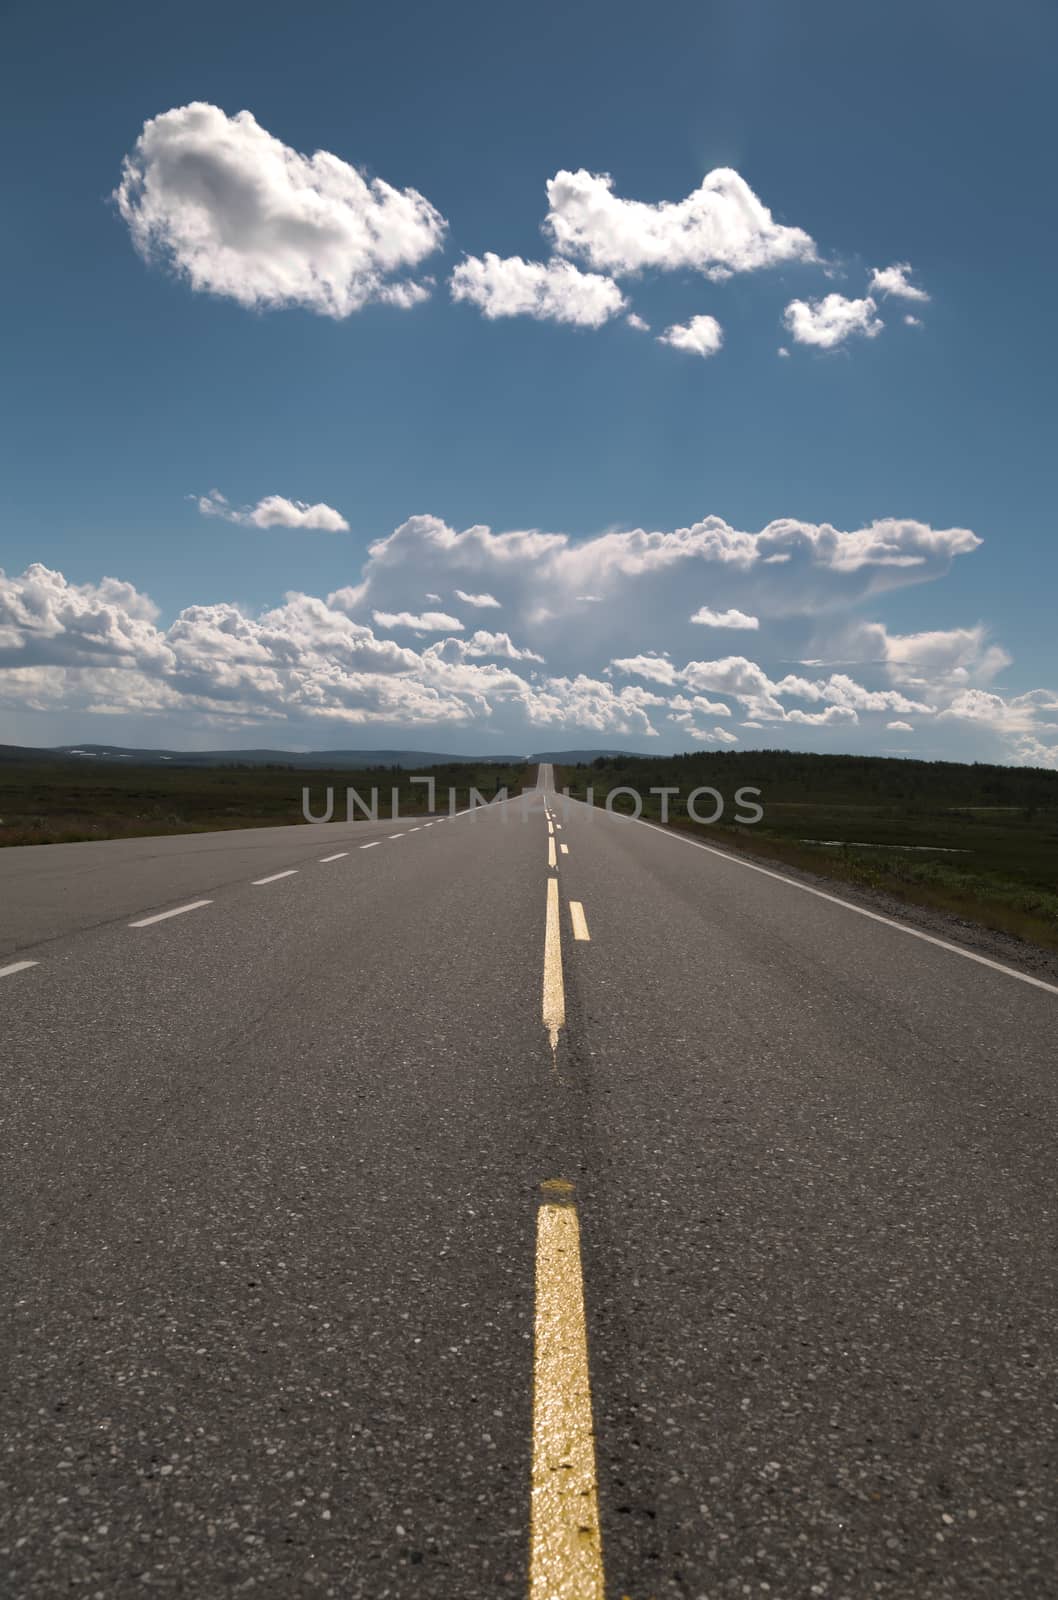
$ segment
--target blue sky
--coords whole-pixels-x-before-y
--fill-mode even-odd
[[[1051,74],[1058,20],[1045,4],[799,5],[729,0],[715,5],[502,7],[189,4],[165,15],[125,4],[9,7],[3,111],[7,126],[4,453],[0,521],[0,740],[170,745],[415,746],[461,750],[615,744],[647,750],[774,745],[1058,763],[1058,688],[1052,618],[1058,566],[1053,528],[1054,340]],[[743,231],[719,262],[715,229],[688,255],[686,199],[720,169],[732,169],[772,219]],[[282,235],[252,207],[267,147],[284,147],[300,176],[267,203],[311,208],[312,228]],[[349,167],[404,194],[408,216],[378,218],[380,245],[367,265],[355,231],[373,203],[338,198]],[[548,180],[574,172],[586,209],[551,201]],[[895,280],[930,298],[870,286],[873,271],[909,264]],[[324,507],[348,529],[306,526],[295,506]],[[422,285],[420,304],[380,303],[396,283]],[[124,219],[114,198],[126,156],[135,166]],[[321,150],[334,159],[328,182],[297,161]],[[181,107],[203,106],[190,158]],[[206,286],[187,279],[192,234]]]

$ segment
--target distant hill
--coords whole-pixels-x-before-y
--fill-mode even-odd
[[[142,766],[216,767],[221,766],[284,766],[316,770],[331,769],[361,770],[375,766],[409,768],[463,763],[480,764],[484,761],[507,765],[528,762],[534,758],[524,755],[462,755],[413,750],[354,750],[288,751],[280,749],[243,749],[200,751],[184,751],[96,744],[80,744],[45,748],[0,745],[0,762],[50,761],[63,762],[110,762]]]
[[[541,762],[559,765],[573,765],[590,762],[597,759],[615,760],[634,759],[647,759],[643,754],[608,748],[589,748],[535,753],[527,759],[533,762]]]
[[[112,744],[79,744],[54,747],[27,747],[0,744],[0,762],[33,761],[81,762],[88,761],[188,767],[243,766],[285,766],[317,770],[332,769],[361,770],[372,767],[429,767],[456,763],[513,765],[538,763],[575,764],[600,758],[624,758],[632,753],[609,749],[589,749],[510,755],[489,753],[468,755],[404,749],[292,751],[267,748],[195,751],[124,747]]]

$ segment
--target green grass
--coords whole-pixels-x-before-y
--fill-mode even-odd
[[[392,816],[392,789],[398,790],[397,805],[401,815],[422,814],[426,808],[426,787],[411,784],[408,769],[374,768],[358,772],[266,767],[167,767],[62,761],[0,762],[0,846],[159,835],[303,823],[302,790],[308,787],[313,814],[322,815],[328,786],[335,791],[335,821],[345,821],[345,789],[354,788],[367,801],[373,788],[379,789],[379,817]],[[438,808],[447,809],[449,788],[456,790],[456,806],[466,806],[471,786],[490,799],[504,785],[512,795],[519,793],[527,775],[524,766],[506,767],[482,762],[424,768],[418,775],[435,777]]]
[[[609,789],[627,785],[644,795],[644,815],[657,819],[661,800],[648,794],[650,786],[678,785],[683,799],[696,787],[709,784],[726,797],[725,813],[716,825],[694,824],[679,797],[670,801],[670,825],[766,861],[803,868],[841,882],[883,891],[907,902],[936,908],[1049,948],[1058,949],[1058,773],[1037,769],[768,752],[698,752],[683,757],[610,760],[556,771],[557,784],[582,797],[590,785],[600,805]],[[758,787],[765,817],[755,826],[739,826],[733,821],[735,791],[744,786]],[[707,814],[715,803],[703,796],[698,808]],[[631,802],[616,801],[615,809],[631,810]],[[838,846],[808,842],[839,840]]]

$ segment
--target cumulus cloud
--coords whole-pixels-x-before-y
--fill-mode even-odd
[[[866,624],[861,634],[865,647],[885,663],[892,680],[907,688],[955,692],[968,685],[988,683],[1001,671],[1011,664],[1011,657],[1001,646],[989,644],[987,628],[981,624],[967,628],[925,631],[904,635],[890,634],[882,624]]]
[[[294,593],[263,613],[226,603],[188,606],[165,627],[149,598],[113,577],[80,586],[41,566],[0,582],[0,699],[4,704],[106,716],[125,710],[228,727],[283,720],[298,724],[302,741],[320,719],[361,724],[482,726],[503,713],[504,737],[515,738],[539,726],[650,738],[660,729],[727,745],[734,714],[752,728],[782,729],[785,743],[857,729],[860,746],[892,722],[930,718],[933,749],[1036,761],[1053,745],[1058,691],[1038,688],[1011,695],[994,686],[1010,659],[981,626],[897,635],[878,622],[861,622],[854,607],[895,583],[936,576],[980,543],[972,532],[894,520],[848,531],[785,520],[748,534],[714,517],[671,532],[609,532],[582,541],[538,529],[495,534],[480,525],[458,532],[437,519],[420,515],[372,545],[360,578],[322,598]],[[759,620],[752,636],[761,657],[696,658],[705,622],[691,622],[687,597],[698,589],[715,602],[704,610],[730,627],[732,614]],[[458,595],[464,605],[487,598],[504,606],[504,631],[467,627],[436,602],[423,609],[423,595]],[[726,602],[752,597],[752,611]]]
[[[894,731],[913,732],[913,725],[905,721],[899,720],[894,720],[886,723],[885,726],[888,731]]]
[[[1027,729],[1032,723],[1032,711],[1024,706],[1014,707],[1001,696],[975,687],[956,692],[949,705],[939,714],[941,718],[953,718],[989,724],[1010,729]]]
[[[628,326],[637,331],[643,331],[645,332],[650,330],[650,324],[638,314],[633,312],[628,314],[625,319]]]
[[[500,608],[500,602],[489,593],[477,594],[468,593],[461,589],[456,589],[455,594],[459,600],[475,608]],[[438,598],[440,597],[428,596],[428,598]]]
[[[156,626],[154,605],[130,586],[107,578],[97,585],[70,585],[62,574],[37,565],[18,578],[0,577],[0,634],[8,639],[0,649],[0,694],[7,703],[46,709],[60,707],[93,714],[186,712],[200,721],[236,727],[293,715],[343,719],[351,723],[465,721],[473,714],[468,698],[436,684],[421,657],[309,596],[290,594],[284,604],[252,618],[232,604],[189,606],[165,630]]]
[[[670,702],[674,714],[670,720],[679,720],[681,715],[692,716],[695,712],[710,716],[731,717],[731,708],[721,701],[712,701],[701,695],[685,696],[681,694],[673,698]]]
[[[796,299],[788,304],[784,312],[784,325],[796,342],[824,349],[835,348],[853,335],[874,338],[885,326],[877,314],[876,302],[871,296],[861,299],[849,299],[838,293],[831,293],[818,300],[808,301]]]
[[[625,673],[639,676],[662,684],[673,685],[677,681],[676,670],[671,661],[662,656],[645,654],[634,657],[614,659],[609,664],[615,669]]]
[[[572,599],[604,598],[616,579],[636,579],[682,569],[698,561],[735,576],[781,561],[786,570],[775,574],[775,581],[790,590],[793,565],[807,566],[815,574],[868,575],[872,591],[911,576],[924,578],[941,574],[956,556],[973,552],[982,542],[970,529],[937,529],[912,519],[880,518],[863,528],[847,531],[790,518],[777,519],[756,533],[738,530],[719,517],[709,516],[687,527],[666,531],[611,531],[574,542],[567,534],[525,530],[497,534],[480,523],[460,532],[433,516],[415,516],[370,546],[365,581],[378,584],[389,573],[411,567],[430,582],[434,572],[441,576],[471,574],[488,579],[488,592],[500,595],[506,604],[514,579],[520,596],[528,588],[559,606]]]
[[[463,660],[489,656],[543,663],[545,658],[529,649],[516,646],[507,632],[492,632],[485,630],[477,630],[466,639],[448,639],[441,645],[430,646],[431,650],[437,651],[450,660]]]
[[[828,726],[836,724],[854,724],[858,722],[858,713],[849,706],[830,705],[823,711],[815,713],[808,713],[800,709],[790,709],[785,712],[784,721],[805,726]]]
[[[905,325],[912,327],[923,327],[924,323],[921,319],[907,312],[903,319]]]
[[[548,183],[549,210],[544,226],[559,253],[585,260],[590,266],[617,275],[637,273],[646,268],[665,270],[694,269],[715,280],[785,262],[817,260],[814,242],[803,230],[778,224],[742,177],[733,169],[722,168],[708,172],[698,189],[679,202],[649,203],[623,199],[614,194],[614,180],[608,174],[561,170]]]
[[[136,247],[145,258],[165,261],[197,291],[220,295],[254,309],[300,306],[325,316],[342,319],[374,299],[406,307],[425,297],[425,286],[394,281],[395,275],[414,267],[442,246],[447,225],[440,213],[414,188],[397,189],[379,178],[368,180],[354,166],[325,150],[306,156],[284,145],[244,110],[232,117],[210,103],[194,102],[148,120],[125,162],[115,198]]]
[[[533,694],[527,705],[529,719],[533,724],[556,723],[572,723],[599,733],[610,732],[656,736],[657,732],[650,721],[649,708],[665,706],[663,697],[635,686],[615,690],[612,684],[585,674],[579,674],[574,677],[554,677]]]
[[[658,337],[658,341],[671,347],[700,355],[706,358],[717,353],[723,345],[723,331],[718,321],[710,315],[696,315],[683,325],[676,324],[669,327]]]
[[[422,593],[490,595],[501,603],[504,626],[519,643],[527,641],[550,662],[593,673],[610,658],[656,653],[660,642],[673,655],[695,656],[705,625],[691,623],[688,597],[707,595],[716,614],[734,611],[759,619],[753,639],[784,617],[803,630],[820,628],[824,617],[891,589],[940,577],[956,558],[972,553],[981,542],[970,529],[940,529],[909,519],[883,519],[854,530],[781,518],[758,531],[744,531],[715,516],[671,530],[611,530],[583,538],[533,528],[500,533],[480,524],[458,530],[436,517],[418,514],[370,545],[360,584],[343,592],[335,603],[368,621],[374,608],[386,613],[448,607],[422,607]],[[852,656],[862,647],[850,645],[843,653]]]
[[[904,262],[882,269],[874,268],[867,288],[871,294],[878,293],[919,302],[928,302],[930,298],[928,293],[908,281],[908,276],[912,270],[910,263]]]
[[[759,619],[733,608],[720,613],[706,606],[702,606],[691,616],[690,621],[695,624],[717,628],[732,629],[755,630],[759,629]]]
[[[414,614],[407,611],[395,612],[385,612],[377,610],[373,612],[374,621],[380,626],[388,628],[401,627],[423,632],[440,632],[452,630],[462,630],[464,626],[462,622],[443,612],[426,612],[419,614]]]
[[[260,528],[283,527],[334,532],[349,531],[349,524],[339,512],[325,503],[310,504],[302,501],[294,501],[278,495],[265,496],[253,507],[233,508],[221,493],[214,488],[207,495],[196,497],[197,508],[203,515],[220,517],[235,524]]]
[[[520,316],[596,328],[623,311],[626,302],[618,286],[608,276],[582,272],[570,262],[556,259],[545,263],[524,260],[517,256],[504,259],[489,251],[482,257],[469,256],[456,267],[449,281],[453,300],[473,303],[487,319]]]

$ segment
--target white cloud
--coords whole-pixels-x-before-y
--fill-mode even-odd
[[[783,721],[806,726],[828,726],[836,724],[856,724],[859,719],[856,711],[850,707],[831,705],[821,712],[809,713],[796,709],[786,711]]]
[[[1015,751],[1018,761],[1023,764],[1043,767],[1058,770],[1058,743],[1048,744],[1035,737],[1025,737],[1015,742]]]
[[[903,319],[905,325],[913,327],[923,327],[924,323],[921,319],[907,312]]]
[[[973,683],[986,683],[1011,664],[1011,657],[1002,647],[988,644],[986,628],[980,624],[970,628],[926,631],[905,635],[890,634],[881,624],[867,624],[862,631],[863,642],[886,664],[892,680],[907,688],[927,690],[932,693],[954,692]]]
[[[552,678],[541,688],[533,693],[526,708],[532,724],[571,722],[597,732],[613,732],[655,736],[657,731],[649,721],[649,708],[665,705],[665,699],[649,691],[630,686],[617,691],[612,684],[580,673],[576,677]]]
[[[1054,740],[1058,692],[1040,688],[1009,695],[993,685],[1010,660],[982,625],[896,636],[880,622],[861,622],[858,607],[899,583],[936,577],[980,543],[970,531],[892,520],[849,531],[783,519],[751,534],[713,517],[670,532],[613,531],[582,540],[535,529],[496,534],[481,525],[457,532],[438,519],[421,515],[373,544],[359,579],[322,599],[295,593],[262,614],[224,603],[188,606],[166,628],[149,598],[113,579],[77,586],[42,566],[0,583],[0,696],[5,706],[63,708],[67,717],[133,712],[172,723],[235,728],[285,721],[295,742],[310,744],[319,721],[417,726],[495,723],[517,742],[542,725],[651,738],[657,728],[724,744],[716,725],[768,727],[793,744],[813,730],[856,730],[856,748],[886,748],[886,722],[930,720],[932,752],[1042,761]],[[688,595],[709,593],[714,616],[757,617],[752,636],[760,661],[737,655],[699,661],[703,624],[690,621]],[[505,631],[467,627],[428,595],[457,595],[502,604]],[[69,722],[46,742],[93,736],[82,724]]]
[[[718,321],[710,315],[696,315],[687,324],[670,326],[663,334],[658,336],[658,341],[671,347],[700,355],[706,358],[717,353],[723,345],[723,330]]]
[[[873,269],[868,287],[870,294],[878,293],[919,302],[927,302],[931,299],[928,293],[908,281],[908,275],[913,270],[908,262],[904,262],[882,269]]]
[[[694,269],[715,280],[784,262],[817,260],[814,242],[802,229],[780,226],[737,172],[724,168],[708,172],[698,189],[679,202],[648,203],[617,198],[610,175],[560,170],[548,183],[549,211],[544,225],[559,252],[585,260],[590,266],[619,275],[636,273],[647,267],[662,270]]]
[[[383,299],[405,307],[424,297],[423,287],[391,282],[393,275],[416,265],[442,246],[447,224],[437,210],[415,189],[396,189],[380,179],[367,180],[354,166],[324,150],[307,157],[286,146],[260,126],[248,110],[231,117],[214,105],[197,101],[149,119],[125,163],[115,198],[136,246],[144,257],[166,260],[197,291],[220,295],[257,310],[299,305],[320,314],[342,319],[368,302]]]
[[[430,646],[431,650],[441,650],[451,659],[471,659],[489,656],[543,663],[545,658],[527,648],[520,648],[514,644],[508,632],[492,632],[485,630],[477,630],[466,639],[449,639],[441,646]]]
[[[429,299],[436,281],[432,278],[428,277],[420,281],[406,280],[382,286],[375,297],[380,303],[394,306],[400,309],[411,309]]]
[[[626,302],[618,286],[609,277],[583,272],[568,261],[552,260],[547,263],[527,261],[518,256],[505,258],[488,251],[483,258],[469,256],[456,267],[449,280],[453,300],[474,303],[488,319],[526,315],[534,318],[596,328],[621,312]]]
[[[886,729],[890,731],[895,731],[914,732],[913,725],[905,721],[897,720],[893,720],[885,724]]]
[[[633,312],[628,314],[625,319],[628,326],[637,331],[650,331],[650,324],[645,321],[641,316]]]
[[[711,701],[706,697],[698,694],[688,697],[679,693],[669,703],[671,708],[670,721],[691,721],[696,712],[707,716],[716,716],[731,717],[731,708],[721,701]]]
[[[956,692],[947,708],[940,713],[940,718],[954,718],[986,723],[1010,729],[1028,729],[1032,722],[1033,714],[1029,708],[1012,706],[1000,695],[977,688],[970,688]]]
[[[834,348],[854,334],[872,338],[885,326],[876,313],[876,302],[869,296],[863,299],[849,299],[837,293],[831,293],[819,300],[808,302],[795,298],[784,310],[784,325],[796,342],[824,349]]]
[[[634,657],[615,659],[610,662],[611,667],[627,674],[639,676],[662,684],[673,685],[677,680],[676,671],[671,661],[662,656],[645,654]]]
[[[788,348],[781,346],[779,346],[777,352],[778,357],[786,359],[789,359],[790,355]]]
[[[310,504],[276,495],[264,497],[253,507],[233,508],[219,491],[211,490],[208,495],[197,497],[196,501],[199,511],[204,515],[220,517],[232,523],[260,528],[283,527],[319,530],[331,532],[349,531],[349,524],[339,512],[325,503]]]
[[[738,743],[738,737],[727,729],[717,726],[710,730],[703,730],[691,727],[686,730],[694,740],[699,742],[733,744]]]
[[[732,629],[755,630],[759,629],[759,619],[733,608],[722,612],[715,611],[703,605],[691,616],[690,621],[695,624],[717,628]]]
[[[500,608],[500,602],[489,593],[477,594],[468,593],[461,589],[456,589],[455,593],[458,599],[475,608]],[[438,598],[440,597],[428,596],[428,598]]]
[[[462,630],[464,626],[462,622],[442,612],[427,612],[416,615],[406,611],[395,613],[376,611],[372,612],[374,620],[379,626],[388,628],[399,627],[409,628],[422,632],[437,632],[453,630]]]
[[[617,653],[625,658],[653,650],[660,636],[670,650],[693,654],[701,626],[690,623],[687,596],[706,592],[718,614],[732,609],[759,619],[759,634],[779,616],[813,618],[895,587],[935,579],[981,543],[968,529],[936,529],[910,519],[880,519],[866,527],[850,530],[780,518],[758,532],[741,531],[716,516],[673,530],[610,531],[578,540],[562,533],[527,530],[499,533],[479,524],[458,532],[438,518],[420,514],[371,545],[356,603],[346,595],[341,602],[351,612],[418,610],[422,592],[488,594],[500,601],[513,638],[528,639],[552,661],[560,658],[590,672]],[[615,620],[622,621],[624,649],[613,650]],[[640,632],[654,616],[665,632]]]

